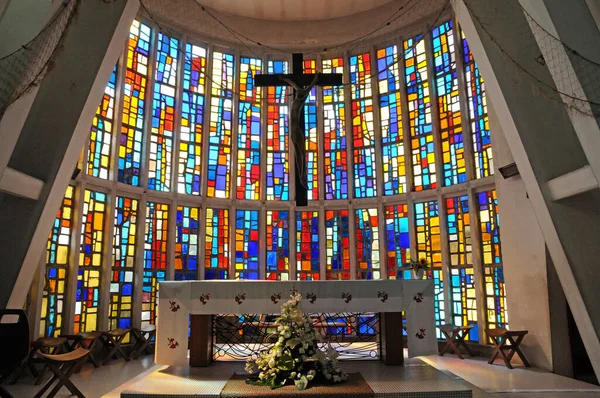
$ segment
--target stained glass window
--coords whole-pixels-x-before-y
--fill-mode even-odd
[[[113,263],[111,273],[109,314],[109,326],[111,330],[119,328],[125,329],[132,326],[133,292],[135,269],[135,260],[138,208],[138,200],[124,197],[117,196],[115,206],[114,231],[112,253]]]
[[[145,237],[144,250],[144,266],[142,296],[142,326],[155,323],[157,306],[157,300],[158,282],[166,280],[168,237],[168,231],[169,205],[155,202],[147,202],[146,209]]]
[[[387,269],[389,279],[411,279],[411,270],[406,268],[401,268],[410,262],[410,236],[409,229],[408,208],[407,204],[385,206],[386,240],[386,247],[388,264]]]
[[[207,52],[205,48],[188,43],[186,49],[183,77],[183,83],[181,111],[178,174],[178,192],[193,195],[200,195],[202,174],[202,147],[204,136],[203,124],[205,111],[205,97]]]
[[[298,280],[320,280],[319,225],[319,213],[316,211],[301,211],[296,213],[296,254],[297,274],[296,276]]]
[[[254,58],[242,57],[240,63],[240,78],[238,112],[237,157],[237,174],[236,199],[260,200],[261,187],[260,185],[261,179],[261,97],[262,90],[254,85],[254,75],[262,73],[262,60]]]
[[[377,61],[379,96],[382,153],[383,179],[383,195],[389,195],[401,194],[406,192],[406,164],[403,140],[399,63],[397,46],[394,45],[377,50]]]
[[[354,175],[354,196],[358,198],[373,197],[377,195],[376,176],[375,132],[371,80],[371,62],[369,52],[350,57],[349,62],[352,97],[352,104],[353,153]]]
[[[350,270],[350,236],[349,227],[350,219],[348,210],[325,210],[326,253],[327,275],[327,280],[347,280],[351,279]]]
[[[197,207],[177,206],[176,223],[175,261],[174,267],[175,271],[175,280],[198,280],[198,246],[199,220],[200,209]]]
[[[118,181],[135,186],[140,184],[140,172],[142,160],[142,139],[146,116],[145,110],[150,49],[150,42],[153,29],[135,19],[130,29],[126,59],[127,64],[124,81],[123,102],[122,123],[119,149],[118,172]]]
[[[430,264],[430,268],[427,272],[426,278],[434,280],[434,300],[436,325],[445,324],[444,284],[443,280],[441,242],[440,221],[439,209],[437,201],[429,201],[427,202],[418,202],[414,204],[415,214],[415,219],[417,251],[416,259],[425,259]],[[438,338],[442,337],[438,329]]]
[[[381,279],[380,270],[379,231],[378,212],[376,208],[370,208],[366,209],[356,209],[356,242],[357,264],[357,279]]]
[[[420,191],[437,187],[433,131],[432,126],[430,90],[427,68],[426,46],[423,35],[403,41],[404,55],[405,75],[411,143],[414,190]]]
[[[88,175],[104,179],[109,179],[111,155],[111,148],[114,122],[115,94],[117,75],[117,65],[115,65],[110,77],[100,104],[96,112],[91,129],[88,151],[88,160],[87,171]]]
[[[273,280],[289,280],[289,211],[266,210],[266,279]]]
[[[289,129],[289,109],[288,105],[289,99],[289,88],[282,86],[278,87],[269,87],[267,93],[267,101],[268,105],[267,114],[267,154],[266,177],[266,200],[284,201],[289,200],[289,156],[288,151]],[[268,61],[268,73],[288,73],[288,63],[285,61]]]
[[[225,209],[219,209],[207,208],[206,213],[205,259],[205,280],[218,279],[229,279],[229,210]]]
[[[307,188],[307,196],[308,200],[315,200],[319,198],[318,150],[319,144],[319,136],[317,130],[317,89],[315,86],[311,91],[305,102],[304,113],[304,131],[306,138],[306,156],[307,178],[308,187]],[[304,60],[303,68],[305,73],[312,74],[317,73],[317,65],[316,60]]]
[[[438,24],[428,33],[342,58],[324,54],[302,61],[304,73],[338,73],[346,76],[343,86],[313,88],[305,101],[303,125],[306,137],[306,159],[295,159],[289,136],[290,87],[256,88],[254,78],[259,73],[288,73],[291,65],[285,60],[233,55],[233,50],[208,52],[207,47],[181,42],[136,20],[131,26],[122,66],[114,68],[91,127],[90,140],[83,153],[86,170],[67,191],[48,240],[44,289],[41,299],[41,336],[56,336],[64,332],[63,308],[74,307],[75,332],[99,328],[128,328],[141,317],[143,326],[153,323],[157,315],[157,291],[160,280],[232,279],[307,280],[331,279],[412,279],[409,260],[423,258],[433,265],[424,276],[434,282],[436,322],[475,326],[468,339],[476,340],[482,327],[506,326],[505,291],[500,248],[496,194],[493,190],[493,165],[484,83],[465,39],[453,21]],[[306,208],[295,208],[290,191],[290,167],[295,160],[306,164],[308,199],[322,201]],[[473,164],[473,178],[486,178],[486,192],[467,195],[465,182]],[[372,335],[375,331],[372,314],[358,317],[358,335]],[[440,198],[419,195],[405,203],[402,196],[410,189],[431,191],[444,185]],[[77,272],[73,297],[66,301],[65,291],[71,268]],[[481,253],[481,281],[472,260],[471,225],[475,232],[477,267]],[[474,157],[465,160],[464,138],[470,144],[472,137]],[[73,229],[74,214],[83,214],[80,228]],[[466,93],[457,88],[462,72],[465,76]],[[89,187],[106,187],[117,193],[112,196]],[[136,302],[135,285],[141,290],[141,302]],[[330,331],[349,332],[349,328],[337,327]],[[75,193],[85,199],[74,204]],[[145,198],[148,187],[156,192]]]
[[[74,333],[96,331],[98,326],[98,310],[100,297],[101,275],[104,251],[104,228],[106,216],[106,208],[107,198],[105,193],[85,189],[84,195],[81,232],[79,261],[74,322]]]
[[[259,280],[259,210],[236,210],[235,238],[235,279],[246,279]]]
[[[477,64],[474,60],[467,41],[462,30],[461,35],[463,46],[465,77],[467,92],[469,116],[473,145],[473,150],[475,169],[475,179],[484,178],[494,174],[493,161],[490,130],[487,109],[486,91],[484,81]]]
[[[210,113],[209,146],[208,156],[207,197],[229,198],[231,181],[230,169],[231,167],[233,100],[234,74],[234,55],[214,51],[212,69],[212,93]]]
[[[452,319],[453,324],[459,326],[474,325],[467,337],[470,340],[478,341],[477,311],[473,264],[472,258],[471,230],[468,195],[446,198],[446,217],[448,233],[450,276]]]
[[[323,87],[323,105],[324,127],[323,135],[324,155],[324,170],[325,200],[338,199],[348,199],[347,143],[346,138],[345,118],[344,91],[343,86],[327,87]],[[344,62],[343,58],[335,58],[322,61],[322,73],[343,73],[343,68]]]
[[[445,186],[467,182],[465,154],[461,122],[461,113],[457,74],[455,45],[452,21],[448,21],[433,29],[431,34],[433,54],[434,76],[436,82],[440,129],[442,162],[443,166],[442,175]]]
[[[46,271],[41,310],[40,327],[40,337],[57,337],[65,332],[63,328],[63,312],[65,305],[65,296],[67,285],[67,278],[71,256],[71,236],[73,231],[74,187],[68,186],[54,222],[47,242],[46,259]]]
[[[179,40],[168,36],[159,31],[158,36],[156,53],[155,76],[152,111],[152,125],[150,137],[150,146],[148,178],[148,188],[160,191],[171,191],[171,174],[175,116],[177,76],[177,66],[179,55]]]
[[[486,320],[488,328],[506,327],[507,323],[506,304],[506,296],[501,254],[500,235],[500,228],[497,195],[495,190],[477,193],[479,220],[480,224],[482,260],[484,271],[484,285],[486,309]]]

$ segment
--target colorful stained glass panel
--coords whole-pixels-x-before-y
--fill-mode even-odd
[[[218,279],[229,279],[229,210],[225,209],[219,209],[207,208],[206,213],[205,259],[205,280]]]
[[[63,333],[63,313],[67,283],[67,278],[71,256],[71,238],[73,230],[73,216],[75,187],[68,186],[54,222],[47,242],[46,259],[46,272],[42,300],[40,322],[40,337],[57,337]]]
[[[117,181],[135,186],[140,185],[140,173],[142,161],[142,139],[146,116],[146,100],[148,71],[152,30],[149,26],[134,20],[130,30],[126,60],[126,71],[124,80],[122,124],[119,146],[118,172]]]

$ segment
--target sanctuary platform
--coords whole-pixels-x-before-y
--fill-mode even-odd
[[[310,390],[298,395],[293,388],[287,392],[272,394],[269,388],[244,385],[237,380],[224,391],[227,384],[234,374],[244,374],[244,362],[216,362],[212,366],[203,368],[165,366],[141,379],[121,393],[121,398],[167,398],[171,397],[186,398],[234,396],[238,397],[285,396],[309,396]],[[353,361],[343,362],[339,365],[348,373],[359,373],[369,387],[365,390],[364,386],[358,391],[344,396],[363,397],[372,397],[449,398],[472,398],[475,387],[458,377],[440,371],[418,359],[412,359],[403,366],[388,366],[379,361]],[[336,391],[339,386],[329,386],[311,394],[326,397],[334,397],[339,395]],[[230,390],[237,387],[237,391]]]

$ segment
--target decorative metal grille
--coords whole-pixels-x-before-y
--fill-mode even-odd
[[[213,328],[213,337],[214,341],[213,360],[245,360],[249,358],[256,358],[261,351],[268,350],[277,339],[277,325],[275,321],[278,315],[254,314],[235,315],[229,314],[219,314],[214,317]],[[310,315],[322,338],[319,347],[325,351],[330,343],[338,352],[341,360],[352,360],[379,359],[379,316],[374,313],[316,313]]]

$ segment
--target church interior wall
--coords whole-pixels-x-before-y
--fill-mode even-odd
[[[53,0],[1,0],[0,5],[0,44],[0,57],[3,57],[18,49],[36,36],[47,19],[48,14],[52,6]]]
[[[534,213],[521,177],[517,175],[504,180],[497,168],[513,163],[514,161],[497,115],[492,104],[488,104],[488,111],[492,136],[496,174],[496,185],[501,218],[501,232],[504,274],[507,287],[507,305],[511,330],[528,330],[529,334],[522,344],[528,358],[542,369],[553,370],[552,351],[548,296],[548,284],[546,272],[546,258],[545,241]]]
[[[502,224],[502,249],[504,272],[506,282],[508,319],[511,329],[526,329],[530,331],[523,344],[525,353],[534,365],[547,370],[554,368],[551,326],[547,266],[549,260],[543,235],[523,182],[519,176],[506,179],[501,178],[498,168],[514,161],[498,115],[488,102],[488,109],[493,140],[495,179]],[[508,90],[504,93],[512,107],[534,108],[518,120],[519,128],[528,131],[528,135],[522,137],[534,164],[545,164],[543,169],[537,169],[538,177],[542,182],[584,166],[585,157],[561,104],[555,100],[533,101],[531,96],[525,98],[510,74],[502,84]],[[365,15],[345,17],[333,30],[327,22],[311,22],[309,30],[304,22],[275,22],[262,25],[256,20],[245,20],[239,27],[243,32],[252,29],[253,36],[259,40],[269,37],[282,42],[290,42],[290,37],[310,34],[309,38],[298,44],[299,48],[320,46],[347,38],[349,29],[354,29]],[[556,219],[564,224],[570,223],[571,234],[581,229],[594,231],[600,227],[591,224],[596,218],[585,220],[588,215],[582,209],[597,215],[597,205],[600,201],[600,191],[596,190],[552,206],[562,208]],[[600,280],[600,267],[591,267],[572,270],[583,284]],[[34,155],[40,160],[29,173],[43,178],[48,165],[55,161],[49,152]],[[540,68],[529,55],[531,48],[515,45],[514,50],[547,79],[551,79],[546,70]],[[213,28],[208,23],[206,28],[183,26],[179,32],[198,38],[209,37]],[[581,251],[580,263],[595,264],[600,256],[600,247]],[[194,202],[188,198],[154,192],[149,198],[174,199],[174,203],[185,204]],[[600,291],[589,285],[584,287],[587,302],[600,301]],[[427,19],[420,19],[404,32],[409,36],[423,29]],[[12,224],[32,210],[32,204],[19,205],[23,215],[15,213],[8,222]],[[380,17],[391,10],[387,5],[371,11],[370,17]],[[444,197],[432,191],[415,195],[417,199]],[[326,208],[348,208],[346,202],[337,202]],[[13,1],[6,10],[5,18],[11,11],[12,5],[26,0]],[[327,36],[327,42],[317,42],[310,38]],[[12,166],[22,169],[32,166],[16,162]],[[244,204],[245,208],[260,207],[259,202]],[[182,14],[172,13],[173,23],[174,19],[185,20]],[[141,190],[119,187],[133,192],[133,196],[140,194]],[[0,202],[9,203],[9,198],[0,193]],[[571,242],[570,252],[577,251],[576,242]],[[220,15],[231,23],[235,16]],[[0,19],[0,38],[4,25],[5,19]],[[98,183],[100,189],[106,189],[109,184]],[[338,50],[341,55],[349,53],[346,48]],[[21,40],[15,38],[2,43],[13,43]],[[148,198],[144,189],[140,202]],[[7,49],[0,45],[0,56]],[[31,152],[26,145],[20,152]],[[237,50],[236,59],[245,51]],[[94,188],[94,180],[86,186]],[[360,207],[361,199],[354,201]],[[18,34],[27,35],[26,29]],[[542,93],[544,97],[553,93]],[[148,0],[150,5],[157,2]],[[367,200],[361,203],[374,203]],[[498,58],[491,63],[500,62]],[[106,314],[106,308],[100,310]],[[227,39],[222,44],[227,45]]]
[[[549,195],[548,181],[586,166],[588,161],[562,99],[557,91],[553,78],[544,62],[539,62],[540,49],[518,1],[505,1],[501,7],[489,7],[481,2],[465,0],[459,8],[459,21],[471,19],[468,31],[471,37],[479,37],[479,41],[473,52],[480,59],[491,101],[495,103],[503,127],[514,127],[514,131],[504,130],[511,150],[520,168],[538,220],[545,237],[567,299],[593,365],[598,373],[600,368],[600,355],[598,334],[600,322],[600,312],[594,308],[600,298],[600,292],[597,288],[599,248],[597,240],[600,235],[600,214],[598,210],[598,189],[555,202]],[[470,16],[477,15],[477,21]]]

